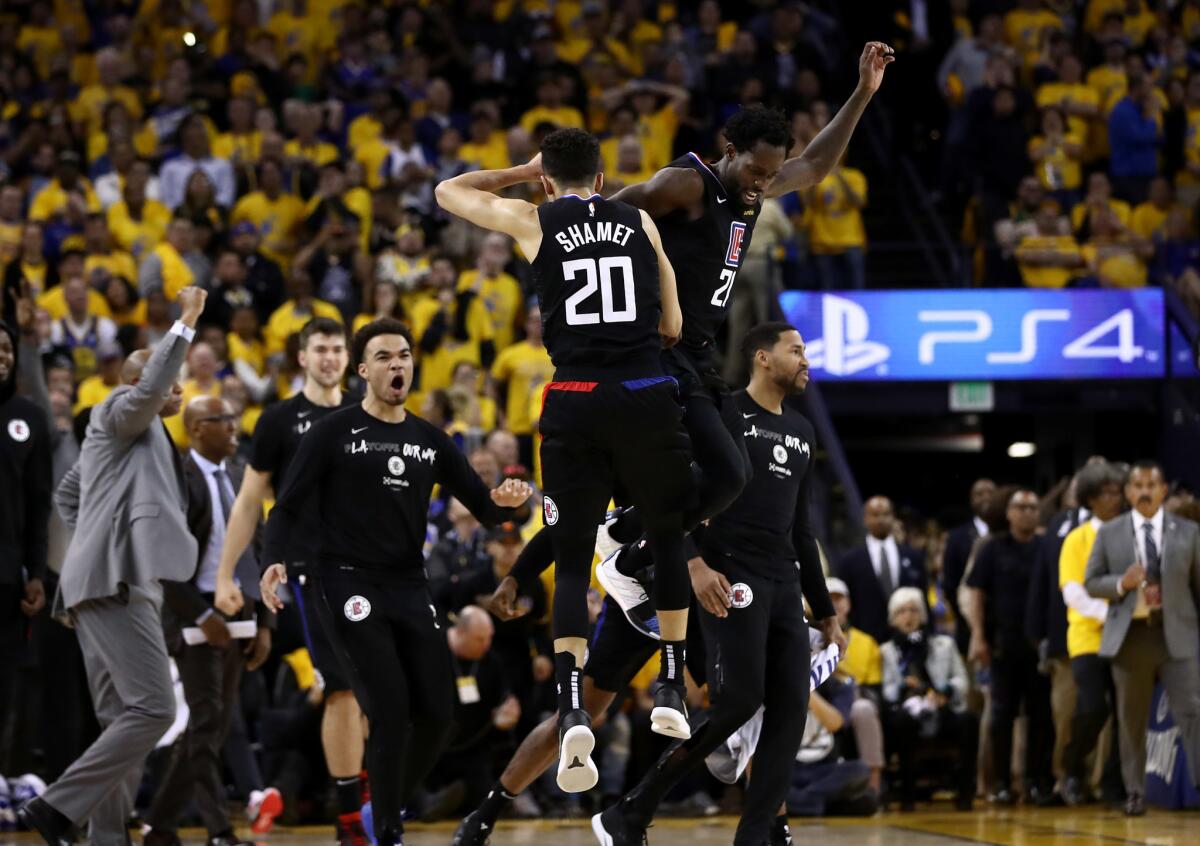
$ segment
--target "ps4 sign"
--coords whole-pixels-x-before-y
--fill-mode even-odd
[[[818,379],[829,381],[862,381],[1155,378],[1163,376],[1167,361],[1162,290],[1143,289],[1130,291],[1102,290],[1056,291],[1030,290],[950,291],[942,290],[820,293],[792,291],[781,294],[782,311],[804,336],[811,368]]]

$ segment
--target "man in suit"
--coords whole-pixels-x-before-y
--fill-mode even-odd
[[[865,544],[853,550],[841,560],[836,575],[844,581],[855,600],[850,612],[850,623],[882,643],[891,638],[887,610],[888,599],[897,587],[906,586],[917,587],[925,598],[927,591],[927,578],[923,554],[909,547],[898,544],[892,534],[895,520],[893,506],[887,497],[875,496],[864,504],[864,523],[868,533]]]
[[[1098,655],[1111,660],[1116,692],[1121,768],[1127,794],[1125,813],[1131,817],[1145,814],[1144,791],[1148,718],[1156,675],[1164,684],[1175,721],[1179,726],[1193,783],[1200,784],[1200,527],[1186,519],[1165,513],[1163,506],[1168,490],[1162,469],[1154,462],[1141,462],[1132,467],[1124,493],[1134,510],[1104,524],[1099,530],[1087,564],[1085,586],[1091,596],[1109,601]]]
[[[191,446],[183,465],[188,492],[187,522],[199,548],[189,580],[164,583],[164,618],[168,648],[175,658],[190,714],[187,729],[174,746],[170,763],[147,818],[152,830],[144,836],[147,846],[168,846],[179,841],[176,832],[180,818],[193,798],[208,835],[208,846],[231,846],[238,843],[228,812],[222,775],[221,753],[237,702],[243,666],[252,671],[262,664],[270,652],[273,616],[262,604],[258,605],[258,634],[244,644],[231,640],[225,616],[213,607],[216,578],[228,518],[245,466],[234,459],[238,444],[238,419],[228,402],[218,397],[197,397],[184,409],[184,422]],[[245,550],[237,563],[236,578],[252,599],[257,599],[258,564],[252,548]],[[206,633],[206,643],[190,645],[183,642],[182,627],[196,625]],[[229,619],[250,619],[255,610],[253,601]]]
[[[943,574],[945,597],[955,615],[955,640],[964,656],[967,652],[970,636],[970,627],[965,615],[958,602],[959,587],[964,577],[971,552],[977,540],[988,535],[988,526],[983,518],[991,504],[997,489],[994,480],[982,478],[975,481],[970,492],[972,519],[950,531],[947,538],[943,559]]]
[[[181,315],[154,350],[138,350],[124,363],[121,386],[92,411],[81,456],[56,491],[55,502],[65,521],[76,529],[63,564],[56,605],[75,627],[86,662],[93,701],[103,731],[97,740],[44,794],[18,810],[20,821],[55,846],[71,842],[73,826],[90,822],[89,842],[98,846],[123,846],[128,843],[126,826],[146,756],[174,721],[175,703],[168,659],[162,632],[162,580],[183,580],[190,577],[198,547],[186,524],[186,497],[180,459],[159,417],[177,413],[183,392],[176,380],[204,306],[206,291],[188,286],[177,295]]]

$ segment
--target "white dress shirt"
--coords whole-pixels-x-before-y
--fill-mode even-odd
[[[215,592],[217,574],[226,531],[226,516],[223,512],[216,474],[219,470],[225,474],[225,483],[232,500],[235,497],[224,460],[219,464],[214,464],[192,449],[190,453],[193,460],[204,475],[209,494],[211,506],[211,529],[207,545],[195,581],[197,589],[205,593]]]
[[[1131,513],[1134,531],[1135,558],[1148,570],[1149,566],[1146,555],[1144,526],[1149,524],[1152,528],[1152,534],[1158,553],[1160,565],[1160,573],[1163,559],[1163,537],[1164,511],[1161,507],[1152,518],[1147,519],[1135,509]],[[1137,601],[1132,615],[1134,619],[1145,619],[1150,615],[1150,609],[1145,598],[1144,584],[1137,587]]]
[[[890,535],[882,541],[868,534],[866,541],[868,550],[877,579],[881,576],[881,567],[885,565],[889,568],[893,589],[900,587],[900,567],[898,547],[894,538]]]
[[[989,534],[989,528],[985,521],[976,515],[973,519],[973,524],[979,538],[986,538]]]
[[[181,155],[167,161],[161,168],[159,176],[159,187],[162,203],[173,211],[181,205],[185,197],[187,182],[196,170],[202,170],[213,184],[215,200],[217,204],[227,209],[233,205],[236,192],[236,178],[230,162],[224,158],[210,157],[198,160],[186,155]]]

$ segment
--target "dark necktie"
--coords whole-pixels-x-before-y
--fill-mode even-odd
[[[1154,538],[1154,526],[1149,522],[1145,522],[1143,526],[1144,538],[1144,549],[1146,564],[1146,580],[1151,583],[1159,583],[1161,579],[1161,564],[1159,550]]]
[[[219,468],[213,473],[217,486],[219,499],[223,515],[223,521],[227,525],[229,521],[233,503],[232,487],[228,475],[224,469]]]
[[[879,553],[879,581],[885,600],[889,599],[894,591],[895,587],[892,576],[891,565],[886,546],[881,545]]]

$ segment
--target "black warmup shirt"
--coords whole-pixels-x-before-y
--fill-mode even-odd
[[[489,490],[447,434],[426,421],[409,413],[400,424],[375,419],[357,404],[324,416],[304,437],[267,524],[265,558],[267,562],[287,561],[297,528],[309,523],[318,529],[317,560],[323,564],[344,564],[407,578],[424,580],[423,548],[430,497],[436,483],[460,500],[485,525],[494,525],[512,518],[514,510],[499,508],[491,501]]]
[[[0,478],[3,482],[3,491],[0,495],[0,585],[20,585],[25,579],[42,578],[46,567],[52,487],[51,436],[44,411],[25,397],[12,396],[0,400]],[[10,384],[0,387],[0,396],[12,388]],[[15,361],[9,380],[15,380]]]
[[[796,579],[798,561],[803,593],[818,619],[833,615],[809,514],[810,479],[816,440],[812,424],[796,410],[785,405],[778,415],[761,408],[744,389],[731,397],[743,419],[746,444],[754,473],[739,497],[723,512],[711,519],[703,535],[704,548],[726,556],[764,576],[779,580]]]
[[[967,582],[969,586],[985,592],[985,627],[990,645],[1022,646],[1026,643],[1024,624],[1031,581],[1043,539],[1035,536],[1030,542],[1019,542],[1011,534],[1004,532],[988,540],[980,549]]]
[[[688,153],[667,166],[699,171],[704,181],[705,214],[693,221],[686,210],[677,210],[655,220],[665,252],[675,272],[683,319],[683,335],[680,346],[691,355],[712,351],[715,336],[726,320],[736,275],[748,249],[754,227],[761,209],[761,201],[750,207],[743,206],[741,198],[728,196],[714,171],[694,154]]]
[[[661,375],[659,325],[661,313],[661,297],[657,254],[644,230],[639,210],[625,203],[606,200],[597,195],[585,199],[571,194],[537,208],[543,239],[532,265],[535,287],[542,314],[544,343],[556,368],[556,380],[628,380]]]
[[[279,494],[288,469],[300,446],[303,437],[315,423],[339,409],[357,403],[356,399],[344,394],[341,407],[327,407],[314,404],[301,392],[286,400],[270,406],[262,414],[255,428],[249,465],[259,472],[269,474],[274,492]]]

